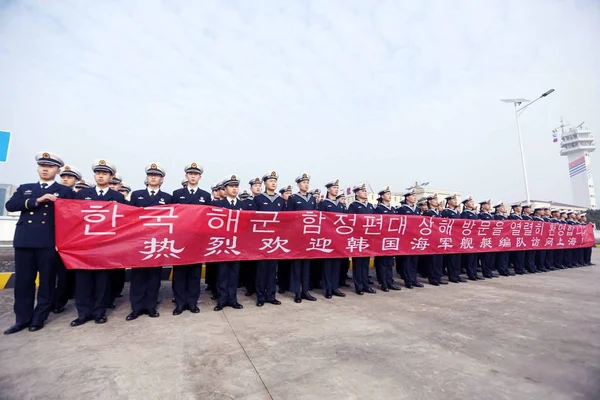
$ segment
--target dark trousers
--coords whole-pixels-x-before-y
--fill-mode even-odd
[[[406,279],[404,271],[404,262],[403,260],[404,256],[395,256],[395,261],[396,271],[399,276],[406,282]]]
[[[293,260],[292,263],[290,273],[289,290],[294,293],[309,292],[309,287],[311,264],[311,260]]]
[[[339,289],[339,279],[340,271],[341,259],[331,259],[323,259],[321,263],[321,267],[323,288],[326,292],[331,292],[334,290]]]
[[[35,324],[42,323],[46,320],[53,306],[55,292],[56,278],[56,267],[58,256],[54,248],[15,248],[15,272],[14,309],[17,324],[26,324],[31,323]],[[35,282],[38,271],[39,273],[39,285],[37,295],[37,305],[35,304],[36,294]]]
[[[364,291],[369,288],[369,265],[370,257],[352,257],[352,275],[355,288],[356,291]]]
[[[192,264],[190,265],[182,265],[173,267],[172,287],[176,305],[179,308],[189,307],[190,308],[197,306],[201,292],[200,284],[201,280],[202,264]]]
[[[444,256],[444,263],[445,263],[449,280],[459,280],[461,271],[461,254],[448,254]]]
[[[276,287],[276,280],[277,260],[261,260],[257,261],[256,276],[256,285],[257,301],[270,301],[275,299]]]
[[[75,302],[79,318],[99,318],[105,316],[109,297],[110,283],[110,270],[76,270],[76,279]]]
[[[386,288],[393,284],[393,276],[394,256],[380,256],[375,259],[376,268],[377,276],[382,288]]]
[[[545,266],[546,251],[544,250],[536,250],[535,253],[535,261],[536,269],[540,271],[546,271]]]
[[[349,271],[350,267],[350,259],[347,257],[340,259],[340,268],[339,273],[340,279],[339,283],[340,285],[345,284],[346,279],[348,276]]]
[[[584,266],[585,265],[584,254],[584,249],[582,248],[577,248],[579,249],[575,249],[577,256],[577,261],[580,266]]]
[[[402,276],[404,280],[406,286],[411,286],[417,283],[417,268],[418,256],[410,255],[402,256],[401,263],[402,261]]]
[[[311,261],[310,284],[311,288],[321,288],[321,287],[325,288],[325,284],[324,282],[321,284],[323,274],[323,270],[326,260],[319,259],[315,259]],[[338,279],[339,281],[340,270],[339,266],[337,270],[338,274]]]
[[[240,262],[220,262],[217,266],[217,273],[218,304],[222,306],[238,304],[237,295],[237,287],[240,269]]]
[[[509,275],[508,262],[509,255],[508,252],[497,252],[495,256],[495,267],[499,274],[504,275],[504,276]]]
[[[428,265],[426,260],[426,256],[416,256],[417,260],[416,265],[417,263],[417,269],[418,275],[424,278],[428,278]]]
[[[73,298],[75,291],[75,270],[68,270],[65,266],[60,257],[56,257],[57,261],[56,270],[56,288],[54,300],[54,308],[57,309],[65,306],[70,298]]]
[[[425,256],[424,255],[427,268],[428,279],[430,283],[434,284],[439,282],[440,284],[443,273],[443,255],[435,254],[437,255],[433,255]]]
[[[482,271],[482,275],[487,278],[491,278],[493,275],[493,271],[495,264],[495,253],[491,252],[487,252],[483,253],[480,253],[480,258]]]
[[[591,265],[592,247],[582,249],[584,250],[584,261],[586,265]]]
[[[532,273],[537,272],[537,269],[535,263],[535,259],[536,251],[532,250],[528,250],[526,251],[525,252],[525,267],[528,272]]]
[[[244,283],[246,290],[246,292],[252,294],[256,292],[256,286],[255,282],[256,276],[256,261],[242,261],[240,264],[240,273],[241,279]]]
[[[289,291],[290,276],[290,272],[292,260],[279,260],[277,270],[277,283],[279,287],[280,291]]]
[[[521,274],[525,272],[525,262],[526,252],[524,251],[515,251],[513,257],[514,255],[514,262],[513,260],[514,269],[515,273]]]
[[[473,279],[477,277],[478,255],[474,253],[466,253],[462,255],[463,266],[465,270],[468,277],[469,278]]]
[[[216,263],[206,263],[205,266],[206,266],[205,277],[205,282],[207,286],[207,289],[211,290],[213,294],[217,293],[216,287],[217,271],[217,267]]]
[[[561,249],[555,249],[554,252],[554,267],[557,268],[562,269],[563,267],[563,250]]]
[[[545,264],[545,268],[548,269],[554,269],[554,260],[555,250],[546,250]]]
[[[157,307],[159,290],[161,281],[161,267],[145,267],[143,268],[133,268],[131,271],[130,296],[131,307],[133,311],[142,312],[140,311],[154,309]]]
[[[118,269],[114,269],[110,270],[110,303],[114,302],[115,298],[122,293],[124,288],[126,273],[126,271],[123,267]]]

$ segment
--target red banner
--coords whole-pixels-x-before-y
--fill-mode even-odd
[[[67,268],[98,269],[161,266],[239,260],[328,258],[459,253],[576,248],[594,246],[593,225],[576,225],[518,220],[492,221],[435,218],[418,216],[368,214],[364,215],[327,213],[317,211],[263,212],[231,210],[208,206],[173,205],[139,208],[112,202],[58,200],[56,206],[56,246]]]

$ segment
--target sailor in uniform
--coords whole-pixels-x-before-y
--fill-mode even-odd
[[[126,201],[126,204],[129,204],[130,196],[130,194],[132,191],[131,187],[126,183],[122,182],[118,191],[123,195]]]
[[[120,175],[116,174],[115,174],[111,180],[109,182],[109,188],[112,190],[119,192],[120,186],[121,188],[122,179]]]
[[[57,257],[57,280],[55,296],[54,300],[53,313],[56,314],[62,313],[65,309],[68,300],[74,297],[75,289],[75,271],[66,269],[60,257]],[[73,198],[75,191],[75,186],[82,178],[81,172],[76,168],[66,164],[60,171],[61,184],[70,188],[73,190]]]
[[[340,260],[339,258],[327,258],[321,260],[321,275],[325,298],[330,299],[334,296],[340,297],[344,297],[347,295],[339,290]],[[335,179],[326,183],[325,186],[327,190],[326,198],[318,204],[318,209],[323,212],[343,213],[347,212],[342,205],[337,199],[339,192],[339,180]],[[311,274],[314,272],[311,268]]]
[[[536,254],[535,250],[525,250],[524,262],[525,268],[528,273],[536,273],[537,271],[535,264],[535,254]],[[523,221],[533,221],[531,205],[529,204],[523,204],[522,207],[521,218],[522,216]]]
[[[294,302],[301,303],[303,299],[310,301],[316,301],[317,299],[309,293],[311,264],[311,259],[297,259],[292,260],[289,284],[289,290],[295,294]],[[287,211],[315,211],[317,207],[316,199],[308,193],[310,182],[310,174],[304,173],[295,178],[299,191],[290,196],[287,202]]]
[[[500,251],[496,252],[495,259],[495,265],[497,270],[500,275],[505,276],[510,276],[515,274],[509,271],[509,255],[507,251]],[[495,221],[503,221],[508,218],[504,215],[506,211],[505,207],[502,201],[501,201],[494,205],[495,211],[493,215]]]
[[[554,269],[562,269],[564,268],[562,263],[563,261],[563,249],[554,249],[553,252],[553,265]],[[560,216],[560,210],[556,209],[551,209],[551,216],[550,220],[552,223],[559,224],[561,223]]]
[[[460,277],[461,269],[461,254],[457,253],[455,254],[448,254],[444,255],[444,264],[445,262],[449,282],[458,283],[467,281]],[[456,219],[461,217],[457,209],[458,205],[457,195],[453,194],[445,198],[446,202],[446,207],[442,213],[442,217],[445,218]]]
[[[111,301],[111,270],[107,269],[76,269],[76,279],[75,302],[78,314],[77,318],[71,322],[71,326],[76,327],[93,320],[98,324],[107,323],[106,310]],[[115,165],[103,159],[95,161],[92,165],[96,184],[95,188],[83,189],[76,193],[76,199],[112,202],[125,203],[123,195],[116,191],[109,188],[109,182],[114,176],[117,170]]]
[[[127,321],[132,321],[136,319],[141,315],[146,314],[153,319],[160,316],[157,310],[158,298],[161,281],[161,276],[162,268],[158,267],[138,267],[131,270],[130,298],[132,312],[126,318]],[[169,194],[160,190],[161,183],[166,175],[165,169],[160,165],[156,163],[152,163],[145,167],[145,171],[148,181],[148,188],[134,191],[131,195],[130,205],[137,207],[151,207],[172,204],[172,196]]]
[[[262,307],[266,303],[280,306],[281,302],[275,298],[276,294],[276,280],[277,260],[267,260],[263,259],[257,261],[256,276],[257,307]],[[260,194],[254,198],[254,211],[285,211],[285,202],[281,196],[276,192],[277,183],[279,177],[274,170],[261,177],[265,187],[265,192]]]
[[[405,282],[405,288],[411,289],[414,287],[424,287],[417,279],[418,259],[419,256],[413,255],[405,255],[400,258],[402,265],[402,273],[401,275]],[[411,189],[404,193],[404,200],[400,207],[396,210],[398,214],[405,215],[420,215],[420,209],[416,205],[416,194],[414,189]]]
[[[492,271],[495,267],[495,252],[490,251],[479,253],[479,257],[481,265],[482,273],[484,278],[492,278],[498,276]],[[486,221],[490,221],[494,219],[493,215],[490,213],[491,209],[491,199],[487,199],[479,203],[480,207],[480,211],[478,215],[478,219]]]
[[[515,274],[520,275],[525,274],[525,251],[520,250],[509,252],[512,257],[512,262],[514,269]],[[508,220],[515,221],[522,221],[522,208],[520,203],[516,203],[511,206],[511,212],[508,217]]]
[[[426,260],[428,281],[432,285],[436,286],[449,284],[445,281],[442,281],[443,271],[443,254],[431,254],[433,255],[424,256]],[[423,214],[425,216],[435,218],[441,218],[441,214],[438,208],[439,203],[437,193],[436,193],[426,197],[428,208]]]
[[[486,279],[478,275],[477,271],[478,267],[478,254],[474,253],[464,253],[461,258],[469,280],[475,281],[477,280],[481,280]],[[460,216],[461,219],[473,220],[477,220],[478,216],[475,212],[475,205],[471,195],[462,200],[463,208],[464,208]]]
[[[179,265],[173,267],[172,287],[176,305],[172,315],[180,315],[184,310],[188,310],[193,313],[201,312],[198,305],[201,292],[200,288],[202,268],[202,263],[194,263],[196,264]],[[207,206],[211,205],[211,195],[206,191],[198,186],[204,171],[202,166],[195,162],[192,162],[184,166],[184,171],[186,175],[186,185],[183,187],[174,191],[172,197],[172,204],[188,204],[196,206]]]
[[[400,290],[400,287],[394,283],[393,278],[394,256],[379,256],[375,258],[375,266],[377,270],[377,275],[381,286],[381,290],[385,292],[389,292],[389,290]],[[378,214],[395,214],[395,211],[391,205],[391,191],[390,186],[386,186],[377,192],[381,200],[374,211]]]
[[[546,249],[545,252],[545,268],[550,271],[555,270],[554,265],[554,260],[555,250],[553,249]],[[542,218],[545,222],[552,223],[554,222],[552,218],[550,210],[547,206],[543,208],[543,213]]]
[[[353,271],[352,275],[356,293],[360,295],[367,293],[375,294],[377,292],[369,285],[369,269],[370,257],[366,257],[352,257],[352,265]],[[368,202],[366,184],[362,182],[362,184],[354,186],[352,190],[355,194],[356,200],[348,205],[348,214],[375,214],[375,209],[372,204]]]
[[[535,264],[537,272],[547,272],[545,266],[546,250],[535,250]],[[544,217],[544,211],[542,207],[534,209],[533,220],[539,222],[544,222],[543,215]]]
[[[217,304],[214,308],[214,311],[220,311],[225,307],[229,306],[235,309],[241,309],[244,307],[238,302],[237,295],[237,290],[239,277],[240,265],[240,261],[229,261],[227,262],[218,262],[217,269],[218,273],[217,278],[218,297]],[[227,176],[222,183],[225,190],[225,196],[215,205],[226,209],[241,210],[244,208],[244,204],[237,198],[240,180],[236,175],[232,174]]]
[[[206,291],[210,291],[212,300],[217,300],[218,296],[218,292],[216,282],[218,274],[217,267],[217,263],[210,262],[205,263],[205,275]],[[222,181],[217,182],[211,187],[212,195],[211,205],[216,205],[220,203],[220,200],[226,196],[222,187]]]
[[[53,306],[56,284],[56,270],[59,257],[55,248],[54,215],[54,202],[59,198],[71,199],[75,197],[72,188],[56,183],[55,178],[64,163],[59,156],[48,152],[40,152],[35,157],[38,167],[39,182],[20,185],[5,205],[8,212],[21,212],[16,227],[13,241],[15,268],[14,308],[16,319],[15,324],[8,328],[3,334],[12,334],[27,328],[32,332],[42,329]],[[39,283],[36,306],[36,276],[39,272]]]
[[[290,276],[290,269],[292,264],[292,260],[287,259],[283,260],[278,260],[277,273],[277,281],[279,288],[278,293],[283,294],[289,290]],[[292,189],[291,185],[286,185],[279,190],[279,194],[285,203],[285,210],[288,210],[288,201],[292,193]]]
[[[350,257],[344,257],[340,259],[340,276],[339,287],[351,287],[346,281],[352,278],[348,275],[350,268]],[[347,212],[346,198],[344,192],[337,194],[336,199],[342,206],[345,212]],[[321,277],[322,273],[318,270],[317,277]],[[311,262],[316,263],[322,261],[316,259]],[[318,201],[317,204],[318,207]]]
[[[591,260],[592,253],[592,249],[596,246],[594,246],[590,247],[584,248],[584,265],[587,266],[592,266],[594,265]],[[591,224],[591,222],[587,223],[587,214],[583,212],[580,216],[581,220],[581,223],[585,225]]]
[[[247,260],[242,262],[240,268],[240,275],[246,289],[245,296],[253,296],[256,292],[256,260]],[[262,193],[262,181],[260,177],[255,177],[248,182],[250,187],[250,196],[243,202],[244,210],[254,210],[254,198]]]

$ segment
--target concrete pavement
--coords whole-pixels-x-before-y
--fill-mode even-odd
[[[348,297],[325,300],[321,291],[313,292],[319,301],[295,304],[290,294],[278,296],[283,305],[258,308],[239,291],[244,310],[212,311],[214,303],[203,293],[200,314],[171,315],[170,285],[163,281],[159,319],[144,316],[133,322],[124,321],[130,309],[124,296],[105,325],[88,324],[74,329],[68,325],[76,316],[71,302],[63,315],[52,315],[44,330],[0,337],[0,399],[320,399],[328,397],[342,399],[524,399],[563,400],[600,398],[600,251],[594,250],[594,259],[598,266],[435,287],[359,296],[347,289]],[[0,328],[12,325],[12,289],[0,291]]]

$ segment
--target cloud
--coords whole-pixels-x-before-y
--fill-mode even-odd
[[[387,184],[400,189],[416,179],[430,181],[433,187],[463,190],[478,198],[523,199],[519,149],[511,106],[498,102],[501,97],[535,97],[552,86],[557,92],[531,107],[521,118],[532,197],[570,201],[567,163],[551,140],[551,131],[563,117],[574,125],[584,120],[595,131],[600,130],[600,85],[597,75],[600,63],[595,41],[599,34],[600,8],[596,2],[514,1],[433,3],[388,1],[216,2],[34,2],[25,1],[5,3],[0,22],[0,85],[8,95],[0,97],[0,128],[15,132],[10,162],[0,167],[3,181],[16,183],[34,180],[33,153],[49,149],[85,171],[95,157],[111,159],[134,189],[143,183],[143,166],[155,160],[167,167],[167,189],[177,188],[185,164],[194,160],[204,165],[206,182],[213,182],[232,172],[250,178],[276,168],[287,184],[301,171],[310,171],[317,186],[336,176],[349,185],[367,179],[375,188]]]

